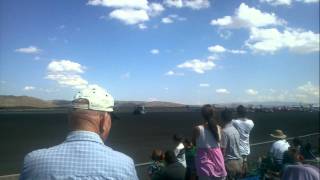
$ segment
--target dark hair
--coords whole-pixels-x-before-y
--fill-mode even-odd
[[[230,110],[226,108],[227,109],[224,109],[221,113],[221,121],[225,123],[227,123],[231,122],[232,118],[232,111],[230,111]]]
[[[172,164],[178,161],[177,160],[175,153],[171,150],[169,150],[165,152],[165,162],[168,164]]]
[[[209,129],[212,134],[218,142],[220,141],[220,137],[219,136],[217,123],[214,119],[215,114],[215,110],[211,105],[207,104],[205,105],[201,108],[201,112],[202,116],[208,124]]]
[[[297,147],[298,146],[302,146],[302,143],[301,139],[300,139],[297,137],[296,137],[292,140],[293,146]]]
[[[181,134],[174,134],[173,139],[175,141],[179,142],[183,142],[184,138]]]
[[[192,143],[189,139],[185,139],[183,143],[190,146],[191,144],[192,146]]]
[[[247,110],[246,109],[243,105],[239,105],[237,108],[237,114],[241,117],[246,117]]]
[[[158,149],[154,149],[151,156],[151,159],[155,161],[159,161],[163,160],[163,154],[162,150]]]

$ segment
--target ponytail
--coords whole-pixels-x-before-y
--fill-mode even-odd
[[[202,107],[201,112],[203,117],[208,124],[208,127],[210,131],[218,143],[219,141],[220,143],[220,138],[219,131],[217,123],[214,118],[215,113],[215,109],[211,105],[207,104]]]

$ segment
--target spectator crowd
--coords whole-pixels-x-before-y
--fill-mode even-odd
[[[20,179],[24,180],[35,179],[113,179],[134,180],[138,179],[133,160],[128,156],[109,147],[104,143],[108,138],[112,123],[114,99],[107,91],[97,86],[83,89],[74,96],[69,116],[69,123],[71,131],[64,142],[54,147],[34,151],[26,155],[24,161]],[[219,113],[212,105],[204,105],[201,109],[203,123],[193,128],[192,138],[188,139],[179,134],[173,136],[175,148],[165,151],[154,149],[151,156],[152,162],[148,168],[147,172],[149,180],[205,180],[244,179],[249,178],[248,159],[250,152],[250,133],[254,126],[253,121],[247,117],[246,108],[241,105],[236,108],[237,116],[233,117],[232,111],[225,109]],[[281,130],[276,130],[269,135],[275,139],[267,156],[261,159],[259,166],[259,176],[263,179],[277,179],[292,180],[296,179],[319,180],[319,168],[305,163],[317,159],[311,150],[311,144],[303,144],[300,139],[295,138],[291,145],[287,142],[285,133]]]

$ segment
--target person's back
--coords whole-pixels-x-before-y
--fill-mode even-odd
[[[245,107],[241,105],[240,104],[237,108],[237,110],[238,118],[232,120],[233,126],[238,130],[240,137],[240,152],[243,157],[246,161],[247,156],[250,154],[250,133],[252,129],[254,126],[254,124],[252,120],[247,118],[246,115],[247,111]]]
[[[221,112],[221,123],[223,128],[222,130],[221,147],[223,151],[226,169],[227,169],[228,178],[231,179],[236,179],[242,176],[242,165],[243,164],[241,155],[240,154],[240,137],[239,133],[235,127],[233,126],[231,122],[232,118],[232,112],[227,109],[226,109]]]
[[[94,179],[137,179],[135,173],[134,164],[131,158],[104,145],[101,139],[97,134],[87,131],[72,131],[69,135],[64,143],[47,149],[42,149],[31,152],[25,157],[24,166],[20,179]]]
[[[270,148],[270,153],[272,157],[276,162],[277,164],[282,165],[283,158],[284,152],[286,152],[290,146],[288,142],[284,139],[280,140],[279,140],[273,143],[271,149]]]
[[[232,120],[233,124],[234,127],[238,130],[240,137],[240,151],[241,155],[243,155],[248,156],[250,153],[250,133],[251,131],[254,126],[254,124],[252,120],[247,118],[239,118],[241,119],[236,119]]]
[[[83,89],[76,94],[72,103],[72,108],[69,113],[69,123],[71,130],[65,141],[61,144],[47,149],[42,149],[34,151],[26,155],[20,177],[21,180],[36,179],[46,180],[55,179],[66,179],[70,180],[79,179],[125,179],[134,180],[138,179],[136,173],[133,161],[131,158],[104,145],[104,141],[108,138],[111,127],[111,112],[113,111],[114,101],[112,96],[103,89],[97,86],[90,86]]]
[[[281,179],[284,180],[318,180],[320,179],[319,168],[316,167],[311,165],[303,164],[298,164],[294,165],[288,165],[285,169],[283,175]]]
[[[200,180],[205,179],[224,179],[227,174],[225,167],[224,161],[220,146],[220,138],[221,140],[220,128],[217,124],[217,122],[215,119],[215,111],[211,105],[204,105],[201,110],[202,115],[206,123],[202,125],[194,127],[194,132],[193,139],[197,148],[196,157],[196,166],[197,174]]]

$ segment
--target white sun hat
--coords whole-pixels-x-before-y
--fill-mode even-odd
[[[72,107],[78,109],[84,109],[100,111],[112,112],[113,111],[114,103],[114,98],[104,89],[99,86],[95,85],[91,85],[81,90],[75,94],[74,99],[72,102]],[[81,99],[86,101],[86,103],[81,103]]]

